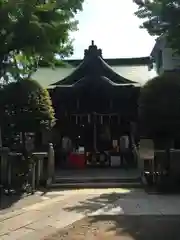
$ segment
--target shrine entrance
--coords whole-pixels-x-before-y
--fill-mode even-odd
[[[89,114],[72,114],[70,118],[70,121],[75,131],[72,132],[71,137],[80,146],[84,146],[87,152],[88,151],[106,151],[112,148],[112,141],[115,140],[119,141],[121,126],[124,130],[124,127],[120,121],[120,117],[119,114],[109,114],[95,113],[96,112]]]
[[[128,135],[131,139],[130,128],[131,122],[136,122],[137,118],[137,105],[140,90],[140,86],[135,82],[118,75],[105,61],[102,56],[102,52],[92,41],[92,44],[85,52],[83,61],[71,74],[60,81],[52,84],[56,86],[51,92],[53,103],[58,121],[59,126],[55,126],[60,137],[68,135],[72,143],[70,154],[70,165],[73,166],[72,162],[77,163],[78,168],[94,167],[121,167],[120,148],[120,137],[124,134]]]
[[[120,139],[121,135],[125,132],[130,132],[129,125],[124,121],[123,121],[118,113],[105,114],[99,113],[94,113],[88,114],[72,114],[64,121],[65,125],[60,124],[63,131],[58,133],[60,136],[67,135],[71,139],[72,145],[70,157],[75,158],[79,155],[84,156],[83,165],[79,168],[104,167],[114,167],[121,168],[120,147]],[[70,160],[66,167],[70,168],[74,165],[69,162],[77,160]],[[57,161],[60,161],[61,157],[60,155]]]

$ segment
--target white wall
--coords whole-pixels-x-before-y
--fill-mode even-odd
[[[164,48],[163,51],[163,70],[169,70],[178,69],[180,66],[180,56],[174,55],[172,49],[170,48]]]
[[[168,47],[166,41],[165,37],[164,37],[159,40],[157,50],[155,51],[162,50],[162,66],[159,71],[159,75],[160,74],[167,70],[180,69],[180,56],[178,56],[174,54],[172,49]],[[156,58],[158,54],[156,55],[155,53],[155,58]]]

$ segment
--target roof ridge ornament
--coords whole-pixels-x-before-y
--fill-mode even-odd
[[[84,53],[84,57],[100,57],[98,56],[102,57],[102,50],[97,48],[97,47],[94,43],[94,39],[93,41],[92,39],[91,44],[88,49],[85,49]]]

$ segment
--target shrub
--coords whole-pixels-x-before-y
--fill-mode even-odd
[[[141,91],[139,102],[139,118],[143,131],[148,137],[155,138],[173,138],[179,134],[180,130],[180,76],[178,72],[173,71],[169,71],[147,82]]]

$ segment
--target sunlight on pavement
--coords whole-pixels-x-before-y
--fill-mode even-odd
[[[89,192],[89,194],[96,193],[114,193],[112,192],[121,193],[129,193],[133,190],[132,189],[116,188],[108,188],[106,189],[81,189],[71,190],[71,192],[78,193],[84,193],[88,194]]]
[[[88,189],[79,189],[67,190],[51,191],[44,194],[42,198],[45,200],[52,196],[54,197],[55,196],[73,194],[96,194],[113,193],[123,193],[121,194],[131,193],[132,191],[132,189],[116,188],[99,189],[92,189],[86,188]]]

